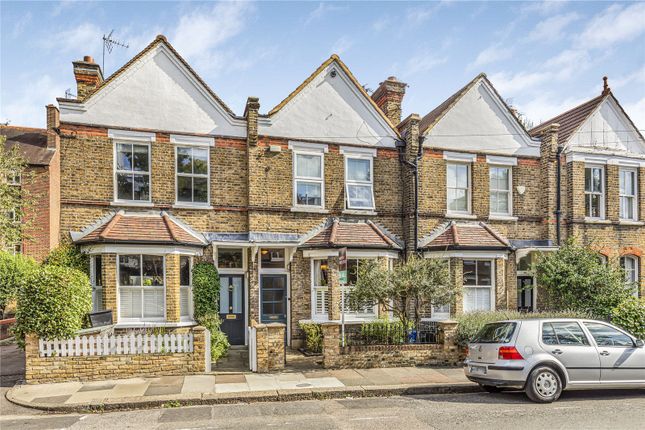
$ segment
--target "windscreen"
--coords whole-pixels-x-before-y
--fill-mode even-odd
[[[472,341],[474,343],[509,343],[517,325],[515,322],[497,322],[487,324],[476,334]]]

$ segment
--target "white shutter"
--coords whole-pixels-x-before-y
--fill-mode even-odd
[[[120,291],[120,317],[125,318],[141,318],[141,293],[139,289],[123,288]]]
[[[164,317],[164,289],[153,288],[148,287],[144,289],[144,318]]]
[[[189,301],[190,289],[191,288],[182,286],[181,288],[180,286],[180,316],[185,317],[189,316]]]

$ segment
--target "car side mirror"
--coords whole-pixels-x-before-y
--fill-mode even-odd
[[[643,348],[645,345],[645,341],[641,340],[642,339],[637,339],[635,342],[636,347],[639,348]]]

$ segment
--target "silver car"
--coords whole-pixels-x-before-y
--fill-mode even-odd
[[[464,363],[464,370],[467,377],[489,392],[498,392],[505,388],[516,388],[524,390],[529,398],[536,402],[548,403],[557,400],[564,389],[594,388],[645,388],[645,350],[643,341],[606,322],[580,319],[528,319],[503,321],[487,324],[482,328],[469,345],[467,358]]]

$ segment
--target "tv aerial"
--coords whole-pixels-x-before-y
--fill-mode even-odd
[[[103,54],[102,69],[105,74],[105,51],[107,50],[108,54],[112,52],[113,48],[116,46],[125,48],[129,48],[128,44],[117,40],[112,37],[114,30],[112,30],[106,37],[105,33],[102,38],[103,42]]]

